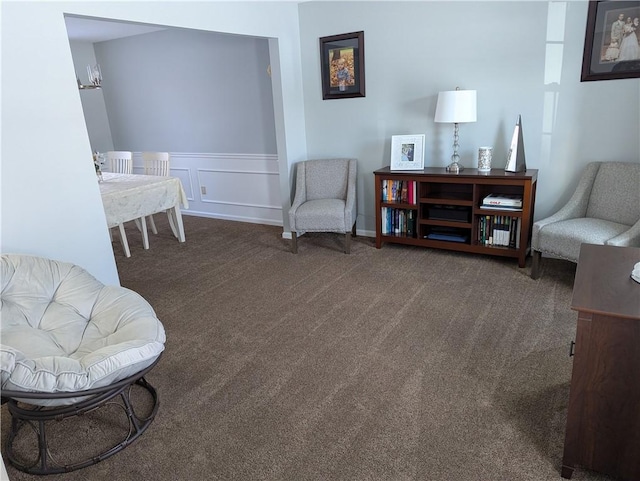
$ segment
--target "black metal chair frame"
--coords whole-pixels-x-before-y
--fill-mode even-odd
[[[70,472],[95,464],[119,452],[138,438],[149,426],[155,417],[159,406],[159,402],[156,390],[143,378],[159,361],[160,355],[150,366],[132,376],[107,386],[83,391],[50,393],[42,392],[29,392],[6,390],[1,390],[2,404],[7,403],[11,418],[11,428],[5,445],[7,458],[11,465],[23,472],[40,475]],[[129,421],[129,429],[124,439],[104,451],[85,460],[63,465],[55,461],[49,450],[46,432],[46,422],[51,421],[60,421],[68,417],[81,415],[106,405],[120,395],[121,406]],[[13,448],[13,443],[18,433],[25,425],[29,425],[38,435],[38,457],[31,465],[22,463]],[[142,419],[136,415],[131,400],[131,389],[135,384],[143,388],[152,396],[153,403],[150,415]],[[52,399],[83,398],[72,404],[49,407],[29,404],[28,399]]]

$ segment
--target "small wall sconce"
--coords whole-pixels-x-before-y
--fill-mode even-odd
[[[85,85],[81,83],[80,79],[77,76],[77,82],[79,90],[88,89],[101,89],[102,76],[99,64],[93,65],[95,66],[87,65],[87,69],[89,84]]]

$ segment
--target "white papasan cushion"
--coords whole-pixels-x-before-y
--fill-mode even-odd
[[[132,375],[152,364],[164,349],[165,331],[148,302],[135,292],[121,286],[105,286],[85,270],[72,264],[32,256],[3,254],[0,266],[1,285],[0,308],[0,363],[2,390],[41,392],[74,392],[107,386]]]

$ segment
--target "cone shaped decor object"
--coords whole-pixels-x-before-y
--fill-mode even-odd
[[[515,127],[508,154],[507,162],[505,167],[505,171],[510,172],[520,172],[526,170],[526,166],[524,148],[521,119],[521,116],[519,115],[517,123]]]

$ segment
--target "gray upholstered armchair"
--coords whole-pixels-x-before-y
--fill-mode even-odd
[[[573,195],[565,206],[553,215],[534,223],[532,233],[532,248],[533,258],[531,278],[539,278],[541,257],[543,253],[555,257],[577,262],[581,243],[622,246],[640,246],[640,163],[608,162],[595,162],[588,164]]]
[[[345,253],[350,253],[351,234],[355,235],[356,211],[356,186],[357,164],[356,159],[320,159],[297,162],[296,188],[294,200],[289,212],[289,217],[292,234],[292,252],[297,254],[297,233],[312,232],[333,232],[345,234]]]

